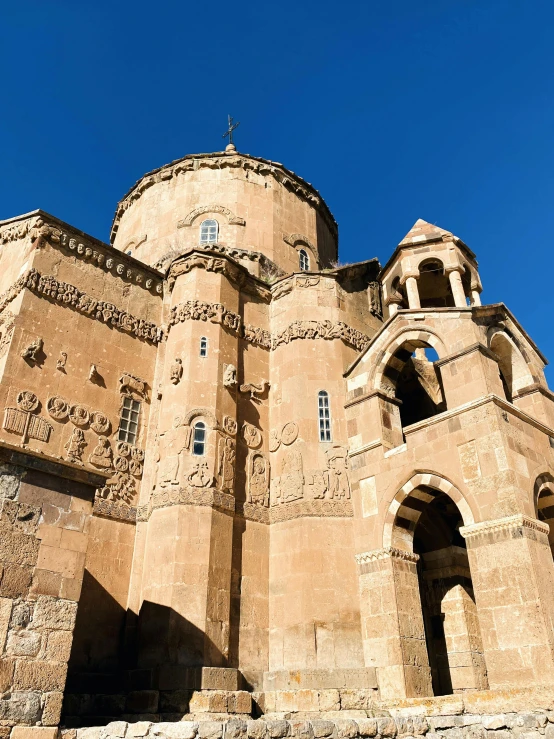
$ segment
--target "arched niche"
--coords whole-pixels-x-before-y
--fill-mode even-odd
[[[525,359],[512,338],[502,329],[497,327],[489,330],[488,341],[489,348],[497,356],[500,376],[507,401],[512,402],[518,391],[534,383],[533,376]]]

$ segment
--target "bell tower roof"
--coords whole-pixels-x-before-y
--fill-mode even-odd
[[[453,238],[453,234],[449,231],[443,229],[422,219],[418,219],[400,243],[401,246],[443,240],[443,237]]]

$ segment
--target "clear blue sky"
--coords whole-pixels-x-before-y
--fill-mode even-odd
[[[0,220],[39,207],[106,241],[117,201],[143,173],[188,153],[220,150],[228,112],[242,123],[235,136],[238,150],[279,161],[317,186],[340,224],[341,261],[356,261],[376,256],[383,262],[419,216],[456,233],[478,254],[486,302],[504,301],[554,363],[554,336],[551,328],[554,212],[554,4],[545,0],[450,0],[343,2],[284,0],[277,2],[157,2],[23,0],[3,3],[0,54],[2,109],[0,117]]]

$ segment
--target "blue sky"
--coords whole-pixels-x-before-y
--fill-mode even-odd
[[[228,112],[242,123],[235,136],[238,150],[282,162],[319,188],[339,223],[341,261],[357,261],[378,255],[382,263],[419,216],[456,233],[478,254],[486,302],[504,301],[554,363],[551,290],[554,183],[554,3],[537,0],[434,0],[374,2],[281,0],[277,3],[248,2],[64,2],[3,2],[0,72],[3,105],[0,120],[0,220],[39,207],[106,241],[117,201],[144,172],[189,153],[220,150]]]

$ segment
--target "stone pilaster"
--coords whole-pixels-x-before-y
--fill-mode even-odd
[[[489,681],[490,689],[523,687],[551,682],[554,678],[554,631],[552,621],[554,610],[554,566],[548,539],[548,525],[523,515],[515,515],[462,527],[460,532],[466,541]]]
[[[359,571],[360,605],[365,665],[376,668],[381,698],[404,698],[432,695],[431,675],[429,667],[416,564],[420,556],[411,552],[389,547],[355,555]]]

